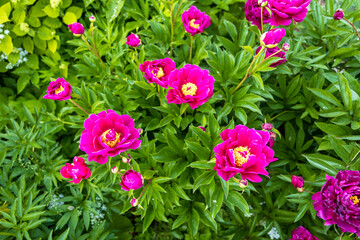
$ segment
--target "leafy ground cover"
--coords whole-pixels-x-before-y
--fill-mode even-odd
[[[360,41],[359,36],[360,2],[355,0],[334,1],[298,0],[198,0],[111,0],[107,1],[35,0],[0,0],[0,164],[0,239],[319,239],[357,239],[360,234],[360,186],[359,159],[360,97]]]

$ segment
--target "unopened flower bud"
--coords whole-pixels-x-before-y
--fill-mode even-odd
[[[130,159],[126,158],[127,157],[122,157],[122,162],[127,164],[128,162],[129,164]]]
[[[141,128],[139,128],[138,131],[140,135],[143,133],[143,129]]]
[[[118,173],[119,169],[116,165],[115,167],[113,167],[111,171],[113,171],[111,172],[115,174]]]
[[[268,132],[270,133],[270,138],[275,139],[276,137],[276,133],[272,131]]]
[[[344,17],[344,13],[342,9],[337,9],[334,14],[334,20],[340,20]]]
[[[290,45],[288,43],[284,43],[282,47],[282,51],[283,49],[285,52],[289,50],[290,49]]]
[[[304,184],[304,180],[301,176],[297,176],[293,175],[292,178],[292,185],[296,188],[297,188],[300,193],[300,190],[298,189],[302,189]]]
[[[297,188],[297,191],[301,193],[304,191],[304,188]]]
[[[269,123],[263,123],[262,125],[262,129],[267,131],[272,129],[273,127],[273,125]]]
[[[94,23],[96,20],[97,19],[93,16],[90,16],[89,19],[90,22]]]
[[[271,149],[274,145],[275,143],[275,140],[272,138],[270,138],[267,144],[267,147],[268,145]]]
[[[135,198],[133,198],[130,202],[133,207],[136,207],[138,204],[138,200]]]
[[[266,0],[258,0],[258,5],[261,7],[266,7],[268,3],[268,1]]]
[[[200,126],[197,128],[199,128],[205,132],[206,131],[205,127]]]
[[[247,180],[240,180],[239,183],[240,188],[244,189],[244,187],[245,189],[248,183]]]

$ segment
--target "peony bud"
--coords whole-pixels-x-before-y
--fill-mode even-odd
[[[301,193],[304,191],[304,188],[297,188],[297,191]]]
[[[128,163],[130,162],[130,159],[125,157],[122,157],[122,162],[127,164]]]
[[[126,44],[132,47],[137,47],[141,45],[141,41],[139,36],[136,34],[130,34],[127,38]]]
[[[344,13],[342,9],[337,9],[334,14],[334,20],[340,20],[344,17]]]
[[[304,180],[301,176],[297,176],[293,175],[292,178],[292,183],[294,187],[298,189],[299,193],[300,192],[299,188],[302,189],[304,184]]]
[[[258,0],[258,5],[261,7],[266,7],[268,3],[268,1],[266,0]]]
[[[206,131],[205,127],[200,126],[197,128],[199,128],[205,132]]]
[[[273,138],[272,138],[270,138],[267,144],[271,149],[274,145],[275,141]]]
[[[138,200],[135,198],[133,198],[130,202],[133,207],[136,207],[138,204]]]
[[[269,123],[263,123],[262,125],[262,129],[267,131],[272,129],[273,127],[273,125]]]
[[[90,22],[94,23],[96,20],[97,19],[93,16],[90,16],[89,19]]]
[[[240,180],[239,183],[240,188],[244,189],[244,187],[245,189],[248,183],[247,180]]]
[[[76,36],[81,36],[84,32],[85,30],[82,24],[77,22],[74,23],[69,25],[68,26],[69,30]]]
[[[282,47],[282,51],[283,49],[285,52],[289,50],[290,49],[290,45],[288,43],[284,43]]]
[[[113,167],[111,171],[112,171],[113,175],[114,174],[118,173],[119,169],[116,165],[115,167]]]
[[[138,128],[138,131],[140,135],[143,133],[143,129],[142,128]]]
[[[270,138],[275,139],[276,137],[276,133],[271,131],[269,132],[270,134]]]

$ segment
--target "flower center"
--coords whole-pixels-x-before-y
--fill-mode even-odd
[[[187,83],[183,85],[182,88],[182,93],[186,96],[188,95],[193,96],[195,95],[197,90],[197,86],[195,84],[191,83]]]
[[[153,74],[159,79],[163,77],[165,75],[163,69],[160,67],[158,68],[156,73],[155,74],[153,69],[152,73]]]
[[[350,196],[350,199],[353,203],[353,205],[357,205],[360,201],[357,196]]]
[[[64,91],[64,88],[61,86],[55,90],[55,94],[57,95],[63,91]]]
[[[113,129],[109,129],[103,133],[102,136],[102,142],[104,143],[111,148],[115,147],[120,141],[120,134],[113,130]]]
[[[190,22],[190,26],[193,28],[197,29],[201,26],[199,24],[195,24],[196,19],[192,19]]]
[[[248,161],[250,155],[251,155],[248,147],[244,147],[240,146],[234,149],[233,148],[234,153],[235,163],[236,167],[240,167],[239,168]]]

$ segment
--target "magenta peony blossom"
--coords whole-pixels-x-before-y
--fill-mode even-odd
[[[261,31],[261,7],[258,0],[247,0],[247,2],[245,4],[245,15],[246,19],[254,25],[258,26],[258,27]],[[271,19],[271,15],[267,9],[265,8],[263,8],[263,24],[270,23]]]
[[[303,188],[304,183],[304,179],[300,176],[297,176],[293,175],[292,178],[292,185],[296,188]]]
[[[337,173],[336,177],[326,176],[326,183],[322,186],[321,191],[312,195],[312,197],[314,208],[317,212],[317,216],[325,221],[325,226],[336,224],[338,225],[342,232],[347,232],[356,233],[359,238],[360,236],[360,175],[359,171],[345,170]]]
[[[334,14],[334,20],[340,20],[344,17],[344,13],[342,9],[337,9]]]
[[[211,25],[211,20],[209,16],[199,10],[194,6],[193,7],[192,5],[188,11],[184,11],[182,15],[182,19],[185,30],[193,36],[196,34],[204,32],[203,31],[203,30]]]
[[[143,185],[143,178],[140,173],[137,172],[133,170],[129,170],[122,176],[122,180],[120,184],[121,185],[123,190],[128,191],[131,189],[135,190],[141,188]]]
[[[47,90],[47,94],[42,98],[56,100],[62,101],[63,100],[67,100],[71,98],[71,94],[72,88],[70,84],[63,78],[58,78],[57,80],[50,82],[49,86]]]
[[[306,17],[308,9],[307,8],[311,1],[312,0],[269,0],[269,5],[272,12],[273,16],[271,20],[270,25],[276,26],[283,25],[290,25],[292,19],[295,23],[299,22],[302,22],[305,17]]]
[[[82,35],[84,32],[84,28],[82,24],[77,22],[74,23],[69,25],[68,26],[69,30],[75,35],[78,36]]]
[[[292,238],[288,240],[318,240],[318,238],[312,235],[308,230],[301,226],[299,226],[299,227],[291,232],[292,236],[291,236]]]
[[[266,145],[270,138],[269,132],[252,129],[250,129],[242,125],[238,125],[233,129],[225,129],[220,135],[223,142],[214,148],[216,163],[214,168],[220,177],[227,181],[238,173],[240,174],[242,179],[254,182],[261,182],[262,180],[259,174],[268,176],[268,172],[264,168],[269,165],[269,163],[277,160],[274,156],[274,151]]]
[[[186,64],[183,68],[179,69],[175,69],[169,76],[169,86],[173,88],[168,91],[167,98],[167,102],[170,103],[180,104],[183,103],[188,103],[193,110],[206,102],[212,97],[213,93],[213,86],[215,79],[209,74],[208,70],[203,70],[199,67],[195,65]]]
[[[262,34],[261,37],[261,45],[266,47],[267,48],[275,48],[280,43],[282,39],[286,34],[286,32],[284,28],[276,28]]]
[[[263,123],[262,125],[262,129],[267,131],[272,129],[273,127],[273,125],[269,123]]]
[[[138,140],[139,136],[139,132],[134,126],[134,121],[129,115],[119,115],[111,109],[106,111],[103,111],[96,115],[92,114],[85,120],[84,125],[85,130],[82,133],[80,140],[80,149],[89,155],[89,161],[95,161],[101,164],[106,164],[108,156],[113,157],[124,151],[131,149],[135,149],[140,146],[141,140]]]
[[[266,48],[265,57],[266,58],[272,57],[276,57],[283,58],[272,64],[271,63],[270,67],[275,67],[282,64],[287,61],[286,56],[285,58],[286,53],[282,51],[278,52],[280,49],[277,47],[273,47],[275,48]],[[260,51],[261,47],[259,47],[256,49],[256,53],[258,53]]]
[[[91,173],[90,169],[88,167],[83,158],[75,156],[72,164],[66,163],[66,166],[63,166],[60,171],[62,177],[67,178],[72,178],[73,180],[69,182],[72,182],[76,184],[80,183],[82,179],[86,179],[90,177]]]
[[[139,36],[136,34],[130,34],[127,38],[126,44],[132,47],[137,47],[141,45],[141,41]]]
[[[140,70],[145,73],[144,76],[148,81],[150,83],[155,83],[159,85],[164,88],[168,88],[168,79],[170,74],[176,67],[175,63],[172,59],[168,58],[164,58],[166,59],[162,59],[151,61],[147,61],[140,65]]]

